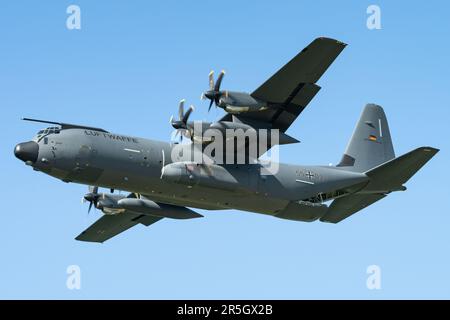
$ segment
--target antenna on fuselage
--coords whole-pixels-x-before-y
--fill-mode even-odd
[[[87,126],[73,124],[58,122],[44,120],[28,118],[22,118],[21,120],[33,122],[43,123],[57,125],[61,126],[61,130],[68,129],[84,129],[98,131],[108,133],[105,129]]]
[[[58,125],[62,126],[63,124],[59,122],[56,122],[44,120],[28,118],[21,118],[21,120],[33,122],[37,122],[42,123]]]

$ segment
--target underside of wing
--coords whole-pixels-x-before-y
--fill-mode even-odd
[[[140,223],[148,226],[158,221],[163,218],[146,215],[142,215],[126,211],[116,215],[104,215],[88,228],[75,238],[77,240],[82,241],[103,243],[105,241],[115,236]]]

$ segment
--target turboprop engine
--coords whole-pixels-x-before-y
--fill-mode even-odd
[[[89,212],[92,206],[100,210],[107,215],[116,215],[127,211],[139,214],[164,218],[183,219],[198,218],[203,216],[185,207],[177,206],[166,204],[158,203],[148,199],[141,195],[132,193],[127,196],[118,194],[98,193],[98,187],[90,187],[90,192],[86,194],[83,198],[84,201],[90,202]]]
[[[204,217],[202,215],[195,212],[185,207],[176,206],[167,204],[157,203],[141,196],[140,198],[126,198],[118,201],[118,204],[120,207],[130,211],[142,214],[160,217],[178,219],[189,219],[193,218]]]

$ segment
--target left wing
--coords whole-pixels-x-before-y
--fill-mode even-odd
[[[161,217],[156,217],[134,213],[126,211],[122,213],[114,215],[104,215],[74,239],[81,241],[94,242],[104,243],[103,242],[132,227],[140,223],[146,226],[148,226],[162,219]]]
[[[320,88],[314,85],[320,78],[345,47],[345,44],[334,39],[321,37],[314,40],[298,54],[251,94],[255,98],[268,102],[279,104],[285,102],[288,97],[292,95],[296,96],[301,93],[304,84],[308,84],[314,93]]]
[[[262,126],[278,129],[284,133],[314,97],[321,88],[315,84],[341,52],[345,48],[346,44],[334,39],[322,37],[314,40],[305,48],[251,94],[253,98],[264,101],[273,107],[266,110],[260,111],[242,113],[236,116],[243,122],[259,122]],[[232,116],[228,113],[221,121],[232,121]]]

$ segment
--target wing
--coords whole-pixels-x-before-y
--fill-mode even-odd
[[[127,211],[124,212],[116,215],[104,215],[88,228],[75,238],[77,240],[82,241],[103,243],[103,242],[132,227],[140,223],[148,226],[158,221],[163,218],[137,214]]]
[[[345,44],[336,40],[327,38],[317,38],[311,43],[256,90],[251,95],[255,98],[265,101],[275,103],[283,103],[296,89],[300,84],[313,84],[317,82],[322,75],[345,47]]]
[[[290,61],[251,94],[256,99],[265,101],[274,107],[263,111],[243,113],[237,117],[243,121],[256,121],[285,132],[309,103],[316,94],[320,90],[319,86],[315,84],[345,47],[347,45],[337,40],[322,37],[316,39],[312,42]],[[231,115],[226,115],[222,120],[232,121]]]

